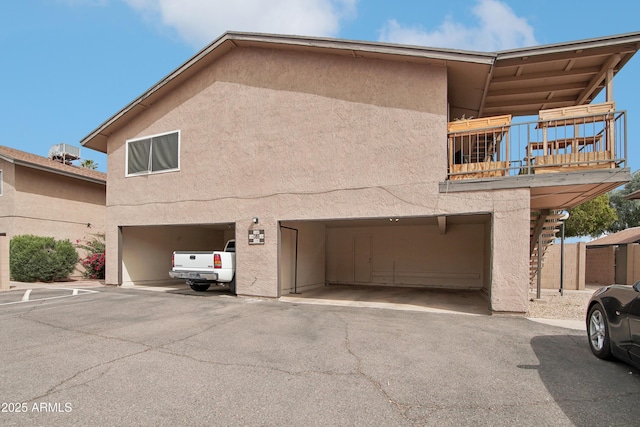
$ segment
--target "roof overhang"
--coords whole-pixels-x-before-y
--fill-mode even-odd
[[[46,172],[64,176],[97,184],[106,185],[106,179],[100,179],[78,174],[43,165],[9,157],[0,154],[0,159],[4,160],[15,165],[29,168],[39,170]]]
[[[605,88],[607,75],[614,77],[640,48],[640,33],[626,34],[544,46],[516,49],[497,53],[496,60],[489,78],[485,96],[479,107],[478,116],[510,114],[514,116],[525,115],[538,115],[538,110],[588,104]]]
[[[361,58],[377,59],[418,63],[447,68],[450,120],[461,116],[474,117],[509,114],[513,116],[537,114],[540,109],[563,107],[590,103],[605,86],[606,77],[616,75],[640,47],[640,32],[551,45],[523,48],[493,53],[476,52],[372,42],[280,35],[228,32],[209,45],[118,112],[80,141],[82,145],[106,153],[107,138],[134,117],[154,104],[167,93],[233,49],[239,47],[247,47],[307,51]]]
[[[625,199],[630,200],[640,200],[640,190],[638,190],[636,191],[631,193],[626,196],[625,195]]]

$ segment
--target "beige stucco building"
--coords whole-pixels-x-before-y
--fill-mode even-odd
[[[572,159],[533,162],[528,149],[513,145],[532,143],[516,139],[515,123],[458,121],[471,130],[451,130],[455,118],[535,115],[541,110],[588,105],[603,88],[610,88],[613,76],[636,51],[640,34],[498,53],[482,53],[326,39],[235,33],[228,32],[97,128],[80,143],[108,154],[106,235],[109,252],[106,283],[123,285],[167,283],[172,250],[222,249],[226,238],[237,238],[237,294],[272,297],[333,283],[444,287],[484,292],[492,312],[521,313],[527,311],[533,232],[554,210],[573,206],[629,180],[629,171],[612,142],[617,135],[608,134],[606,168],[601,157],[580,160],[583,167],[575,169]],[[555,99],[548,94],[563,85],[567,85]],[[482,160],[473,155],[484,143]],[[536,73],[547,77],[526,81]],[[615,120],[611,108],[605,120]],[[552,165],[566,169],[549,172]],[[599,55],[574,54],[578,50]],[[532,212],[539,214],[532,226]]]
[[[105,233],[106,173],[65,164],[58,161],[0,145],[0,173],[1,177],[0,200],[0,232],[4,234],[7,242],[14,236],[27,234],[52,237],[58,240],[68,239],[72,242],[91,237],[92,234]],[[1,254],[6,254],[8,250],[2,250]]]

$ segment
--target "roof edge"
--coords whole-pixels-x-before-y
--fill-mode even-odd
[[[65,171],[36,164],[24,161],[18,160],[14,160],[14,164],[53,173],[61,175],[94,183],[99,184],[106,185],[107,179],[100,179],[74,173],[70,171]]]
[[[11,159],[11,163],[15,165],[26,167],[65,176],[72,178],[86,181],[98,184],[106,185],[106,178],[102,179],[90,177],[85,175],[77,174],[71,171],[66,171],[33,163],[26,161],[18,159]]]
[[[583,49],[604,46],[616,45],[628,43],[640,43],[640,32],[629,33],[585,39],[574,41],[556,43],[552,44],[531,46],[506,50],[496,52],[497,59],[501,59],[516,58],[525,55],[537,55],[555,52],[569,51],[577,49]]]

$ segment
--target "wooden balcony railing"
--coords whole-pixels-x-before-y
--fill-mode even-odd
[[[508,177],[517,175],[580,171],[590,169],[623,167],[626,161],[626,112],[616,112],[613,102],[540,111],[537,121],[513,123],[510,115],[453,121],[448,125],[448,176],[450,180]]]

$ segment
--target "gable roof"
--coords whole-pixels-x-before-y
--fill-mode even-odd
[[[323,38],[232,32],[228,31],[110,118],[80,141],[82,145],[106,153],[106,143],[109,136],[138,114],[151,106],[171,90],[233,49],[240,47],[266,48],[316,52],[360,58],[370,58],[446,66],[448,75],[448,100],[453,118],[464,114],[478,117],[503,114],[520,115],[534,115],[541,109],[564,107],[590,103],[604,87],[607,74],[615,75],[640,47],[640,32],[534,47],[524,48],[492,53]]]
[[[12,148],[0,146],[0,159],[22,166],[42,170],[48,172],[105,185],[107,177],[105,173],[85,168],[69,165],[47,158]]]
[[[597,247],[606,246],[621,245],[633,243],[640,243],[640,227],[634,227],[594,240],[585,244],[589,247]]]

